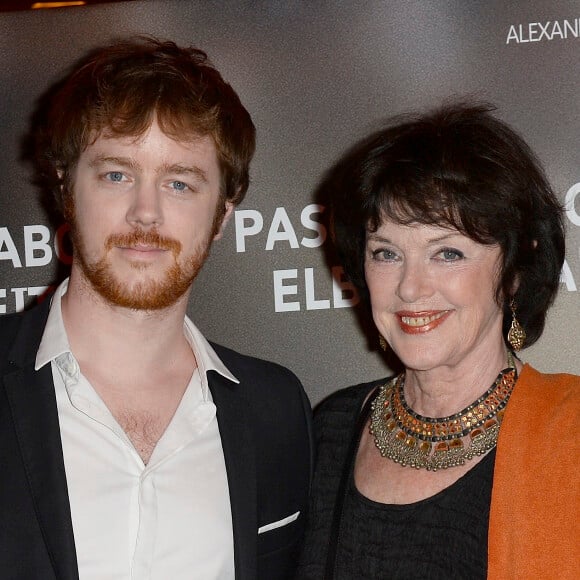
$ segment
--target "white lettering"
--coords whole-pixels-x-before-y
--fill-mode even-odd
[[[15,302],[15,308],[17,312],[22,311],[25,305],[24,298],[27,288],[25,287],[23,288],[12,288],[12,293],[14,294]]]
[[[342,266],[333,266],[330,272],[324,271],[325,279],[331,280],[331,287],[320,282],[315,285],[315,268],[305,268],[303,283],[298,284],[298,269],[274,271],[274,299],[276,312],[299,311],[304,307],[308,311],[351,307],[359,303],[359,296],[354,286],[346,278]],[[289,295],[300,296],[301,301],[285,301],[284,297]],[[329,298],[321,298],[319,284],[323,286],[322,290]],[[284,284],[284,280],[291,279],[295,284]]]
[[[580,18],[578,18],[573,21],[574,23],[574,27],[571,26],[569,21],[568,20],[564,20],[564,29],[565,35],[564,33],[565,38],[568,38],[568,31],[570,31],[573,38],[578,38],[579,34],[579,26]]]
[[[269,231],[265,249],[268,251],[273,249],[275,243],[279,241],[285,241],[289,242],[291,248],[295,249],[300,248],[296,234],[286,211],[283,207],[277,207]],[[283,228],[280,230],[280,225]]]
[[[565,259],[563,266],[560,277],[560,283],[564,283],[566,286],[568,291],[577,291],[577,287],[575,283],[571,269],[566,260]]]
[[[360,298],[357,291],[353,284],[347,279],[342,266],[332,267],[333,291],[333,302],[334,308],[341,308],[352,307],[359,303]]]
[[[538,39],[536,40],[540,41],[544,35],[545,36],[547,40],[551,40],[551,36],[548,33],[548,28],[551,23],[550,21],[549,21],[545,23],[545,26],[542,25],[542,23],[537,23],[540,29],[540,34]]]
[[[564,39],[565,37],[558,21],[555,21],[552,30],[551,40],[552,39],[557,35],[561,38],[559,39]]]
[[[566,194],[565,199],[565,211],[568,218],[575,226],[580,226],[580,215],[575,207],[576,199],[580,194],[580,182],[570,187]]]
[[[14,268],[18,268],[23,267],[15,245],[9,232],[7,227],[0,227],[0,260],[11,260]]]
[[[252,236],[257,234],[263,229],[263,219],[261,213],[255,210],[237,210],[235,213],[235,224],[236,246],[236,250],[238,253],[246,251],[245,238],[248,236]],[[245,221],[247,220],[251,221],[251,225],[246,226]]]
[[[309,204],[302,209],[300,216],[300,222],[302,227],[315,233],[314,237],[304,235],[299,241],[297,235],[298,230],[293,226],[286,208],[282,207],[276,208],[269,227],[265,246],[265,251],[272,251],[277,242],[287,242],[291,249],[298,249],[302,246],[308,248],[316,248],[323,245],[326,240],[327,234],[326,227],[316,218],[316,214],[322,214],[325,210],[324,206],[317,204]],[[238,253],[247,251],[246,238],[259,234],[264,228],[264,218],[258,210],[239,210],[235,212],[236,249]]]
[[[303,209],[301,213],[301,222],[304,227],[313,231],[317,232],[317,236],[314,238],[309,238],[303,237],[300,244],[305,247],[312,248],[318,247],[322,245],[326,238],[326,228],[319,222],[310,218],[312,215],[324,213],[324,206],[316,204],[310,204]]]
[[[284,296],[291,295],[297,295],[298,289],[296,284],[283,285],[283,281],[289,279],[297,280],[297,269],[290,269],[288,270],[278,270],[273,272],[275,312],[300,311],[300,302],[284,302]]]
[[[30,296],[34,296],[38,298],[39,302],[41,302],[44,294],[52,287],[49,285],[46,286],[28,287],[27,292],[29,297]]]
[[[25,287],[16,287],[8,289],[4,288],[0,289],[0,299],[7,300],[8,290],[13,296],[13,300],[10,302],[14,305],[10,309],[11,312],[21,312],[27,305],[27,298],[37,298],[38,302],[42,302],[50,290],[51,290],[55,287],[48,285],[45,286]],[[0,304],[0,315],[7,313],[7,304]],[[28,304],[32,301],[28,300]]]
[[[506,44],[509,44],[511,40],[513,40],[517,43],[519,43],[519,38],[516,29],[515,25],[511,25],[509,29],[507,37]]]
[[[326,299],[322,299],[318,300],[315,298],[314,285],[314,279],[313,268],[305,268],[305,280],[306,302],[306,310],[330,309],[330,300]]]
[[[27,225],[23,226],[22,236],[24,248],[24,263],[26,267],[41,267],[50,264],[55,254],[62,263],[68,265],[72,264],[72,256],[67,249],[65,242],[65,236],[70,232],[70,226],[65,223],[58,228],[54,239],[54,252],[51,243],[51,230],[46,226],[42,224]],[[15,245],[14,240],[7,227],[0,227],[0,260],[11,260],[14,268],[21,268],[23,264]]]
[[[566,19],[561,21],[531,22],[526,25],[522,24],[509,26],[506,42],[508,44],[513,41],[517,43],[524,43],[544,41],[550,41],[558,39],[562,40],[570,38],[578,38],[580,30],[580,18],[576,18],[571,21]],[[527,39],[524,35],[525,31],[528,34]]]
[[[27,267],[38,267],[48,265],[52,259],[52,251],[49,245],[50,237],[50,231],[45,225],[26,225],[24,229],[25,262]]]

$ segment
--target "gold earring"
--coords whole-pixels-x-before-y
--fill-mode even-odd
[[[387,343],[384,337],[380,334],[379,335],[379,344],[382,350],[385,351],[387,350]]]
[[[525,331],[518,321],[516,317],[516,307],[515,300],[512,298],[510,301],[510,307],[512,314],[512,319],[511,326],[509,330],[507,335],[507,339],[509,343],[514,351],[520,351],[523,347],[525,342],[526,336]]]

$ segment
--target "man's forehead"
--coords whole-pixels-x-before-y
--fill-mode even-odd
[[[99,158],[116,157],[139,155],[139,151],[154,148],[158,154],[158,161],[167,163],[172,162],[172,158],[180,158],[184,161],[189,158],[204,158],[211,162],[215,161],[219,165],[218,149],[212,136],[192,133],[181,136],[172,135],[164,131],[157,125],[152,124],[144,131],[134,134],[120,133],[113,128],[108,127],[94,133],[81,154],[85,159],[89,158],[95,161]],[[165,138],[170,143],[164,142]]]
[[[211,143],[215,148],[215,141],[211,135],[197,131],[171,131],[165,130],[156,123],[152,123],[142,131],[131,133],[122,132],[110,126],[106,126],[98,130],[92,131],[87,147],[93,145],[99,141],[115,141],[127,145],[138,144],[144,140],[152,130],[157,129],[166,137],[177,143],[185,145],[206,144]]]

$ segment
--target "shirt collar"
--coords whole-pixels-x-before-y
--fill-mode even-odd
[[[46,364],[60,356],[71,351],[62,316],[61,303],[62,296],[66,293],[68,286],[68,277],[59,285],[51,299],[51,305],[48,317],[36,357],[35,366],[35,370],[38,370]]]
[[[35,370],[38,370],[46,364],[68,353],[72,353],[62,318],[61,301],[68,288],[68,278],[60,284],[52,298],[50,311],[37,354],[35,364]],[[213,348],[192,321],[186,316],[184,320],[184,333],[194,353],[202,380],[203,398],[207,399],[207,372],[213,370],[232,382],[239,383],[239,381],[229,370],[221,360]]]
[[[208,371],[212,370],[218,373],[232,382],[239,383],[239,380],[232,374],[219,357],[211,345],[191,320],[185,315],[184,322],[184,328],[185,336],[189,343],[194,353],[201,377],[206,376]]]

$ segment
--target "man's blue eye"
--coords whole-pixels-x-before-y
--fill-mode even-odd
[[[188,186],[184,182],[178,181],[173,181],[172,184],[175,190],[180,191],[184,191],[186,190]]]
[[[109,172],[107,175],[110,181],[117,182],[121,182],[123,179],[123,172],[114,171],[113,172]]]

